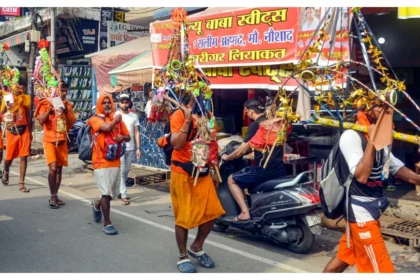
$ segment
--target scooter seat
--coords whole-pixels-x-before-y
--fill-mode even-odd
[[[274,190],[276,188],[288,187],[291,185],[286,183],[291,182],[297,179],[297,181],[292,183],[294,184],[292,185],[301,184],[307,182],[311,179],[305,174],[300,174],[298,175],[291,175],[285,176],[271,180],[265,182],[250,190],[250,193],[261,193],[270,192]]]

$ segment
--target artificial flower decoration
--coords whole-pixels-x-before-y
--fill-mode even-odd
[[[182,22],[186,20],[187,14],[187,12],[182,8],[176,8],[178,9],[173,9],[171,15],[171,19],[177,27],[178,26],[182,23]]]
[[[42,49],[43,48],[48,48],[49,44],[49,42],[47,40],[43,39],[39,41],[38,44],[38,48]]]

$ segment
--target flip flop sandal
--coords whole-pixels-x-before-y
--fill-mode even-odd
[[[122,198],[122,204],[124,205],[128,205],[126,206],[130,205],[130,201],[126,198]]]
[[[65,202],[61,200],[57,197],[57,200],[56,201],[59,206],[62,206],[67,204]]]
[[[3,171],[2,182],[3,185],[7,186],[9,183],[9,172],[5,171]],[[3,178],[5,177],[6,174],[7,179]]]
[[[94,221],[98,223],[100,222],[102,218],[102,214],[101,210],[96,210],[95,207],[94,201],[93,199],[91,203],[93,212],[93,217]]]
[[[214,262],[207,253],[203,250],[199,252],[194,252],[190,249],[188,247],[188,251],[187,249],[189,255],[195,258],[199,261],[200,265],[206,268],[213,268],[215,264],[214,263]]]
[[[247,223],[251,221],[251,219],[249,219],[243,220],[239,218],[239,215],[237,216],[232,220],[236,223]]]
[[[58,201],[55,201],[51,199],[49,199],[49,207],[52,209],[58,209],[60,208],[57,202]]]
[[[390,186],[387,186],[385,190],[387,191],[391,191],[389,192],[394,191],[396,190],[396,187],[392,185],[388,185]]]
[[[180,272],[183,273],[195,273],[196,271],[196,270],[192,263],[191,264],[191,260],[187,258],[177,262],[177,266]]]
[[[115,229],[113,225],[109,225],[105,227],[102,230],[105,234],[110,235],[114,235],[118,234],[117,230]]]
[[[25,183],[19,183],[19,186],[23,186],[24,187],[19,187],[19,191],[23,192],[24,193],[29,193],[30,192],[29,189],[26,188],[24,184]]]

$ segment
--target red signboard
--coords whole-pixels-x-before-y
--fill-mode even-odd
[[[2,7],[0,10],[0,15],[7,16],[21,16],[21,14],[20,9],[22,8],[16,7]]]
[[[263,8],[251,8],[200,16],[200,15],[188,17],[189,23],[189,51],[195,58],[202,68],[211,67],[262,65],[273,65],[297,62],[310,40],[313,32],[322,15],[322,8],[299,8],[265,7]],[[163,67],[167,62],[167,56],[174,28],[170,20],[152,23],[150,29],[153,54],[153,63],[155,67]],[[334,61],[339,57],[348,58],[348,12],[347,17],[343,14],[341,22],[346,23],[338,32],[333,56],[329,61]],[[328,57],[329,45],[324,43],[322,59]]]
[[[273,90],[277,90],[282,85],[287,90],[293,90],[300,85],[295,79],[289,78],[292,74],[294,67],[292,63],[275,65],[234,66],[205,68],[202,68],[211,84],[211,88],[215,89],[220,88],[264,88]],[[336,79],[336,84],[342,84],[345,88],[345,81],[341,79]]]

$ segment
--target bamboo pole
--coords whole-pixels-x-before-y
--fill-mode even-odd
[[[394,139],[415,144],[420,145],[420,138],[419,136],[400,133],[394,131],[393,133],[393,137]],[[342,122],[344,130],[345,129],[350,129],[365,133],[369,132],[368,131],[368,127],[349,122]],[[323,118],[319,118],[313,123],[318,124],[325,126],[339,127],[339,121],[335,120],[327,119]]]
[[[200,173],[200,169],[198,167],[197,169],[194,182],[194,186],[196,186],[197,185],[197,181]]]
[[[219,169],[217,165],[214,165],[214,168],[218,178],[219,182],[222,183],[223,181],[221,177]]]

